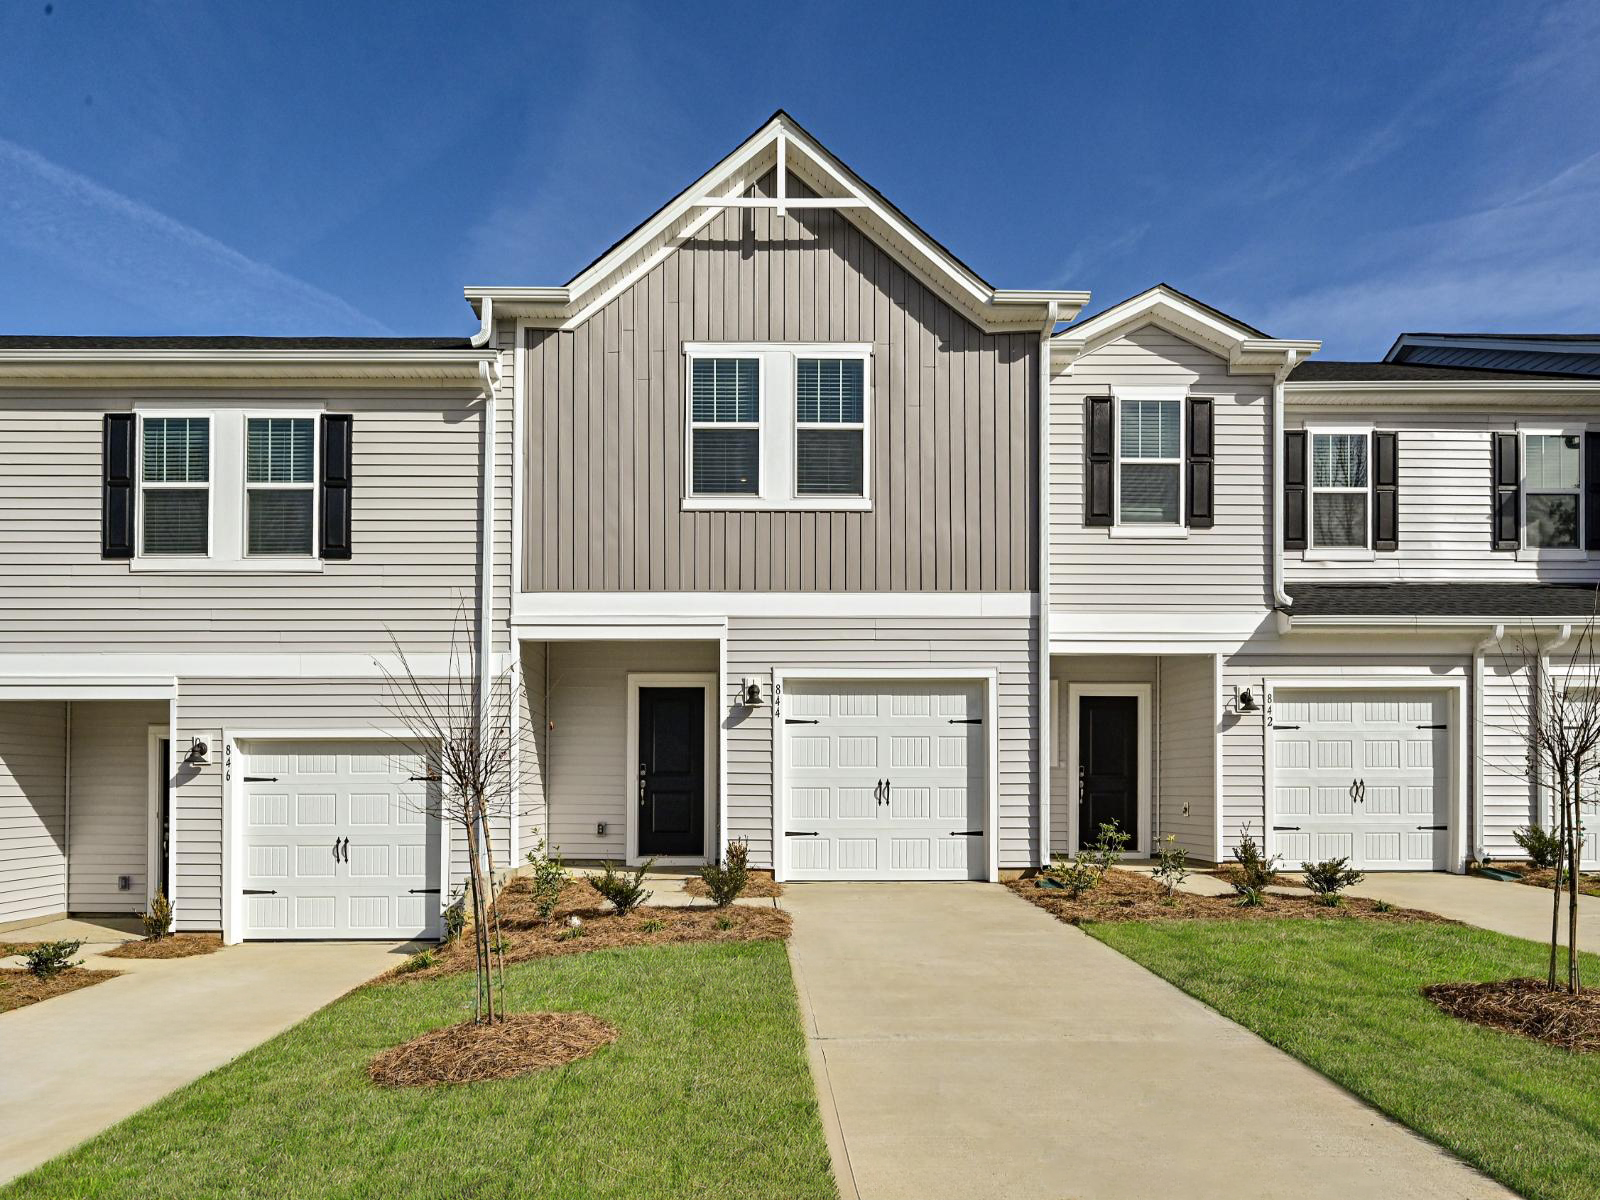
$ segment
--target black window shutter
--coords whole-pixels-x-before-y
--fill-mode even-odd
[[[1214,404],[1211,397],[1188,397],[1188,443],[1186,460],[1187,524],[1189,528],[1212,528],[1214,523]]]
[[[1374,521],[1374,550],[1379,551],[1394,551],[1398,549],[1398,484],[1397,433],[1391,431],[1373,433],[1373,469],[1371,474]]]
[[[1517,550],[1520,544],[1520,482],[1519,441],[1517,433],[1495,433],[1493,437],[1492,478],[1493,482],[1492,545],[1494,550]]]
[[[347,560],[352,557],[351,493],[352,489],[352,440],[353,418],[348,414],[326,414],[321,419],[321,457],[322,461],[320,555],[323,559]]]
[[[1588,431],[1584,436],[1584,461],[1583,466],[1584,496],[1585,548],[1590,551],[1600,550],[1600,434]]]
[[[137,415],[131,413],[107,413],[103,421],[102,497],[102,559],[130,559],[134,558],[136,500],[135,479]]]
[[[1307,433],[1302,430],[1285,430],[1283,437],[1283,549],[1288,550],[1303,550],[1307,548]]]
[[[1114,442],[1112,397],[1086,397],[1085,423],[1087,451],[1084,522],[1088,526],[1112,526],[1115,520],[1114,501]]]

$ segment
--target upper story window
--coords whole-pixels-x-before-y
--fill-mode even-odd
[[[1582,471],[1582,437],[1579,433],[1556,432],[1529,432],[1524,434],[1523,511],[1523,537],[1526,548],[1538,550],[1578,550],[1581,546],[1580,535]]]
[[[1368,463],[1370,434],[1363,432],[1311,432],[1311,547],[1321,549],[1368,549],[1370,532]]]
[[[694,344],[685,347],[688,387],[684,509],[788,509],[859,510],[870,509],[870,347],[862,345]]]
[[[246,419],[246,555],[291,555],[308,556],[312,555],[315,506],[315,424],[311,417],[251,417]]]
[[[1118,487],[1117,510],[1119,523],[1145,525],[1176,525],[1180,522],[1183,463],[1181,398],[1145,398],[1121,397],[1118,428]]]
[[[141,553],[150,556],[204,556],[209,553],[211,505],[211,419],[205,416],[148,416],[143,419],[140,455]]]

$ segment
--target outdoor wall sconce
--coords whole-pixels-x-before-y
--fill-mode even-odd
[[[1251,688],[1247,687],[1241,688],[1235,684],[1233,691],[1232,710],[1237,715],[1254,713],[1259,711],[1259,704]]]
[[[188,765],[195,766],[204,766],[209,765],[207,757],[208,751],[208,746],[206,742],[198,738],[194,738],[185,759]]]
[[[757,707],[763,702],[758,682],[751,680],[743,680],[741,686],[741,703],[748,707]]]

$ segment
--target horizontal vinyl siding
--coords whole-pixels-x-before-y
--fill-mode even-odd
[[[0,702],[0,924],[62,913],[66,908],[66,711],[62,702]]]
[[[322,574],[170,573],[131,572],[128,563],[101,560],[102,415],[132,407],[130,395],[53,394],[0,397],[0,572],[6,580],[6,603],[0,614],[0,652],[102,651],[352,652],[388,650],[390,629],[409,650],[446,648],[462,604],[474,615],[478,561],[478,503],[482,408],[470,398],[328,395],[327,411],[354,414],[353,560],[326,562]],[[222,402],[202,400],[196,406],[218,408]],[[234,502],[218,493],[212,503]]]
[[[1215,855],[1215,769],[1218,740],[1217,715],[1219,698],[1214,694],[1213,661],[1210,656],[1174,656],[1162,658],[1156,732],[1159,751],[1157,830],[1162,838],[1172,834],[1191,857],[1211,862]]]
[[[624,747],[627,734],[628,674],[633,673],[717,673],[719,649],[714,641],[655,642],[617,641],[613,642],[557,642],[549,644],[549,722],[545,782],[552,847],[568,859],[624,859],[626,852],[627,799],[632,793],[625,766]],[[714,789],[716,762],[706,764]],[[606,836],[596,835],[597,822],[606,822]]]
[[[1030,618],[960,620],[833,618],[804,622],[764,618],[733,618],[728,631],[727,670],[730,680],[753,679],[770,697],[773,670],[826,670],[994,668],[998,674],[998,728],[990,734],[998,740],[998,855],[1001,868],[1029,867],[1038,859],[1038,814],[1034,788],[1038,730],[1034,677],[1037,623]],[[731,718],[727,733],[729,837],[748,840],[752,866],[772,866],[773,770],[773,716],[770,704]]]
[[[80,701],[71,704],[71,802],[69,910],[76,912],[142,912],[146,909],[150,800],[149,726],[168,727],[169,711],[166,702]],[[131,875],[131,889],[122,892],[117,888],[118,875]]]
[[[547,822],[546,783],[548,735],[548,712],[545,698],[547,647],[544,643],[527,642],[520,647],[522,682],[519,701],[520,713],[517,815],[520,851],[518,863],[546,837]]]
[[[961,317],[835,210],[724,210],[688,241],[573,331],[530,330],[525,358],[524,509],[523,587],[530,591],[581,590],[906,591],[1020,591],[1033,587],[1037,469],[1034,461],[1039,341],[1037,333],[986,335]],[[682,512],[685,396],[682,347],[686,341],[871,343],[871,512]]]
[[[1148,325],[1078,359],[1070,374],[1055,377],[1051,387],[1050,560],[1050,603],[1054,611],[1248,612],[1268,606],[1270,557],[1270,461],[1267,456],[1271,389],[1269,378],[1229,375],[1225,361],[1164,330]],[[1168,386],[1215,398],[1215,527],[1190,530],[1185,540],[1154,542],[1114,537],[1110,529],[1084,526],[1084,397],[1110,394],[1119,386]]]
[[[1513,432],[1520,426],[1556,429],[1600,421],[1600,409],[1548,411],[1361,412],[1347,408],[1320,410],[1296,404],[1285,418],[1290,428],[1325,424],[1373,424],[1377,430],[1397,430],[1399,549],[1378,553],[1370,562],[1318,561],[1294,551],[1285,555],[1286,579],[1307,582],[1459,581],[1492,582],[1594,582],[1600,579],[1600,558],[1534,561],[1491,549],[1491,441],[1493,432]]]
[[[1484,657],[1482,756],[1483,815],[1481,852],[1488,858],[1526,858],[1526,853],[1516,842],[1513,833],[1545,819],[1529,769],[1529,731],[1532,725],[1531,674],[1515,656],[1501,655],[1491,648]]]

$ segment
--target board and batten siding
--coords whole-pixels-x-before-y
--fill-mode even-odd
[[[1344,406],[1320,410],[1294,401],[1292,391],[1285,424],[1292,429],[1322,424],[1365,425],[1397,432],[1399,549],[1377,553],[1368,561],[1318,561],[1314,551],[1285,553],[1285,576],[1288,582],[1472,581],[1477,582],[1600,582],[1600,555],[1535,559],[1491,548],[1491,439],[1494,432],[1514,432],[1519,426],[1552,429],[1581,427],[1600,420],[1600,409],[1591,405],[1562,411],[1475,409],[1465,397],[1461,409],[1430,411],[1359,410]]]
[[[1271,415],[1271,378],[1229,375],[1226,361],[1153,324],[1137,329],[1077,359],[1070,372],[1052,379],[1050,435],[1050,604],[1054,611],[1262,612],[1270,605],[1270,460],[1267,453]],[[1110,395],[1119,387],[1175,387],[1215,399],[1215,522],[1213,528],[1187,530],[1184,537],[1158,540],[1119,538],[1114,529],[1085,526],[1085,397]]]
[[[998,676],[998,729],[986,732],[998,745],[998,862],[1002,869],[1036,866],[1038,855],[1038,811],[1035,788],[1039,727],[1035,680],[1037,622],[1032,618],[823,618],[798,624],[791,619],[736,617],[729,620],[726,655],[728,679],[757,681],[764,696],[771,697],[773,670],[804,671],[815,677],[830,667],[855,672],[914,669],[935,677],[940,669],[994,668]],[[774,794],[773,759],[774,716],[770,703],[751,709],[729,707],[726,696],[722,705],[727,743],[728,837],[747,840],[751,865],[769,869],[773,864],[772,827]]]
[[[543,786],[548,805],[551,850],[568,859],[626,859],[626,837],[627,806],[634,784],[627,764],[628,676],[633,673],[706,674],[715,677],[718,669],[717,641],[548,642],[549,692],[546,702],[549,722]],[[717,763],[706,763],[708,785],[715,795]],[[607,829],[602,836],[596,829],[602,821]]]
[[[683,245],[572,331],[529,329],[525,359],[523,591],[1027,591],[1035,585],[1037,333],[985,334],[962,317],[836,210],[723,210]],[[682,347],[685,342],[871,343],[871,510],[863,512],[683,511],[686,396]]]
[[[66,705],[58,701],[0,701],[0,929],[9,924],[66,912]]]
[[[319,394],[328,411],[354,413],[353,559],[325,562],[320,573],[223,572],[205,573],[135,572],[127,562],[101,560],[102,416],[107,411],[129,411],[135,400],[128,392],[22,395],[0,394],[0,573],[6,580],[5,603],[0,613],[0,653],[210,651],[214,652],[387,652],[391,628],[408,651],[448,648],[460,607],[476,613],[482,402],[473,394]],[[159,394],[140,398],[206,408],[267,406],[293,400],[281,392],[222,400]]]
[[[1219,698],[1215,693],[1214,662],[1210,655],[1162,656],[1155,728],[1158,751],[1157,790],[1157,831],[1161,838],[1172,834],[1192,858],[1213,862],[1217,854],[1215,827],[1215,793],[1216,763],[1219,750],[1218,720]]]
[[[76,701],[71,703],[70,860],[69,911],[89,913],[138,913],[147,909],[151,765],[149,727],[158,725],[165,737],[170,714],[165,701]],[[118,876],[130,876],[129,890],[118,889]]]

